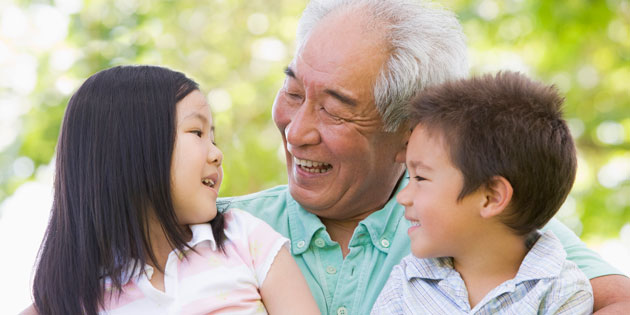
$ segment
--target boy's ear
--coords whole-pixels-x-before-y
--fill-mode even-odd
[[[484,218],[489,218],[501,214],[503,210],[507,208],[512,198],[513,193],[513,189],[510,182],[505,178],[501,176],[493,176],[486,186],[485,191],[485,202],[481,210],[480,215]]]
[[[402,163],[403,165],[406,161],[406,151],[411,133],[413,129],[407,128],[405,127],[403,131],[400,131],[403,133],[402,138],[402,140],[399,148],[395,156],[395,161],[398,163]]]

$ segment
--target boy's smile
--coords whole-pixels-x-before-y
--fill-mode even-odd
[[[405,207],[405,218],[413,224],[408,230],[411,243],[411,252],[418,257],[433,257],[454,256],[460,249],[465,248],[466,242],[475,236],[472,228],[480,218],[479,210],[483,204],[483,194],[477,191],[457,200],[463,185],[463,175],[451,162],[446,143],[440,132],[429,131],[419,124],[414,129],[410,137],[406,153],[406,162],[410,178],[408,185],[398,194],[397,201]]]

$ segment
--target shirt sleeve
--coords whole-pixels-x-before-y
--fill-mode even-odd
[[[593,300],[592,293],[585,290],[581,290],[572,295],[553,313],[558,315],[562,314],[571,315],[587,315],[593,313]]]
[[[278,233],[265,222],[242,210],[238,209],[230,209],[239,225],[243,226],[243,231],[248,235],[244,236],[247,240],[250,253],[259,288],[261,287],[264,282],[272,264],[282,247],[289,247],[289,240]]]
[[[541,303],[545,314],[592,314],[594,300],[592,290],[589,279],[584,274],[577,266],[574,262],[569,261],[565,261],[561,272],[556,279],[550,279],[551,285],[545,294],[545,296]]]
[[[622,275],[624,274],[612,266],[602,259],[597,253],[590,249],[567,227],[556,219],[552,219],[542,230],[551,230],[558,237],[567,253],[567,259],[574,262],[590,280],[591,279],[602,276],[615,274]]]

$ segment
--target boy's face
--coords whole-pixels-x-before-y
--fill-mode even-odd
[[[421,125],[416,125],[410,137],[406,153],[406,162],[410,178],[408,185],[397,195],[397,201],[405,207],[405,218],[411,222],[413,226],[407,231],[411,241],[411,250],[414,255],[421,258],[455,256],[468,248],[467,244],[470,240],[475,238],[475,226],[480,218],[479,211],[485,202],[485,197],[481,189],[469,194],[461,200],[457,200],[463,185],[463,175],[452,163],[443,137],[440,131],[430,133]]]

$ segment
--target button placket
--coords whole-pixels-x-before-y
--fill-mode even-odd
[[[381,240],[381,246],[385,247],[383,248],[388,248],[390,245],[390,241],[384,238],[382,239]]]
[[[325,245],[326,244],[324,240],[320,238],[317,238],[314,242],[315,245],[320,248],[323,248]]]
[[[330,265],[326,268],[326,272],[331,275],[336,274],[337,271],[335,267]]]

